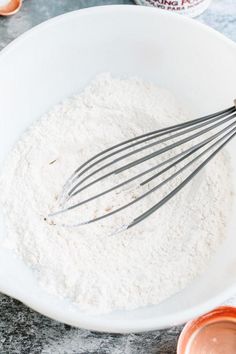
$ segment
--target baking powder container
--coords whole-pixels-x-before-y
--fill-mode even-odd
[[[136,4],[142,5],[153,6],[160,9],[171,11],[193,17],[200,15],[201,13],[207,9],[210,4],[211,0],[135,0]]]

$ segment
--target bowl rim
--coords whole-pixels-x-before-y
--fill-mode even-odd
[[[226,299],[236,293],[236,284],[233,284],[213,297],[202,302],[201,306],[195,306],[183,311],[176,312],[173,314],[163,316],[163,318],[147,319],[118,320],[114,321],[110,319],[105,319],[99,320],[99,316],[93,317],[93,323],[91,323],[91,318],[70,318],[68,315],[64,316],[50,307],[46,308],[40,301],[40,299],[31,298],[17,294],[6,288],[0,290],[5,294],[19,300],[36,311],[46,316],[58,321],[77,327],[103,332],[124,333],[148,331],[166,328],[171,326],[183,324],[191,319],[211,310],[217,306]],[[23,42],[28,38],[33,36],[42,30],[73,17],[77,17],[90,16],[90,14],[107,14],[114,11],[129,12],[140,12],[153,13],[154,11],[158,14],[167,18],[177,18],[181,21],[190,24],[194,27],[206,32],[210,33],[230,47],[236,52],[236,45],[233,41],[214,29],[193,19],[186,17],[182,15],[150,7],[131,5],[120,5],[109,5],[86,8],[73,11],[51,18],[35,26],[22,34],[11,42],[4,48],[0,52],[0,60],[9,54]]]
[[[4,56],[18,45],[27,38],[32,36],[36,32],[40,31],[40,30],[50,26],[64,20],[68,17],[78,16],[89,15],[94,12],[107,12],[116,10],[122,11],[124,10],[140,12],[151,12],[155,11],[162,14],[162,15],[170,18],[173,17],[173,18],[180,17],[182,22],[190,23],[194,26],[202,29],[211,33],[229,45],[235,48],[236,44],[233,40],[227,37],[223,34],[211,27],[207,25],[196,20],[181,14],[177,14],[171,11],[154,8],[154,7],[138,5],[131,5],[113,4],[111,5],[102,5],[89,7],[71,11],[56,16],[46,20],[38,24],[27,30],[14,39],[3,48],[0,51],[0,57]]]

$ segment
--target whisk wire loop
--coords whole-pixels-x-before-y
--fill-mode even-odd
[[[165,173],[174,169],[172,173],[163,180],[145,192],[141,194],[133,200],[99,216],[86,220],[67,225],[76,227],[81,225],[93,223],[107,218],[128,208],[162,187],[192,166],[195,166],[179,183],[162,198],[157,203],[127,224],[122,226],[120,230],[128,229],[138,224],[156,211],[171,199],[182,189],[226,146],[236,135],[236,107],[233,106],[224,110],[199,118],[193,120],[157,130],[135,137],[112,146],[96,154],[76,169],[64,186],[62,194],[62,201],[60,209],[50,214],[51,218],[68,212],[125,186],[125,185],[137,180],[137,186],[140,187],[147,185]],[[104,181],[111,176],[121,174],[127,170],[131,169],[149,160],[154,159],[159,156],[184,145],[182,150],[158,163],[156,163],[131,177],[82,200],[73,203],[73,198],[101,181]],[[137,153],[138,154],[162,144],[165,145],[143,156],[135,158]],[[156,173],[141,181],[140,178],[154,171]],[[107,169],[112,168],[113,164],[115,168],[101,175],[101,173]],[[126,162],[120,167],[118,163],[123,161]],[[129,161],[130,156],[134,157],[133,161]],[[204,139],[199,141],[203,135]],[[197,167],[194,163],[198,163]]]

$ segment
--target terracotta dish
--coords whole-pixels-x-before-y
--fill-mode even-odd
[[[3,16],[9,16],[14,14],[18,12],[20,9],[22,5],[22,0],[10,0],[9,2],[2,6],[0,6],[0,15]]]

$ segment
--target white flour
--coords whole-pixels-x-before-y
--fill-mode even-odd
[[[182,289],[205,269],[216,249],[224,238],[225,228],[231,196],[231,187],[227,160],[223,154],[219,154],[206,168],[202,175],[197,176],[190,184],[173,199],[144,222],[129,230],[112,237],[107,235],[114,225],[118,228],[156,203],[167,189],[155,193],[134,208],[112,219],[112,224],[96,223],[78,228],[65,228],[44,220],[48,213],[58,208],[57,199],[64,182],[77,167],[100,150],[121,141],[161,127],[191,118],[189,114],[183,110],[169,92],[137,79],[122,80],[112,78],[107,74],[99,77],[80,95],[68,99],[54,108],[28,130],[17,144],[8,159],[0,181],[1,202],[5,215],[8,236],[5,242],[6,246],[14,249],[17,253],[36,273],[41,284],[50,292],[70,299],[83,309],[95,312],[107,312],[116,308],[125,308],[129,309],[150,304],[156,304]],[[105,200],[109,208],[113,209],[116,202],[118,206],[129,198],[135,198],[140,193],[140,189],[127,189],[119,194],[109,195]],[[89,206],[82,212],[76,210],[73,218],[80,218],[90,211]],[[99,199],[92,212],[98,213],[105,210]],[[157,183],[154,181],[145,187],[148,189]],[[142,171],[140,165],[136,171]]]

